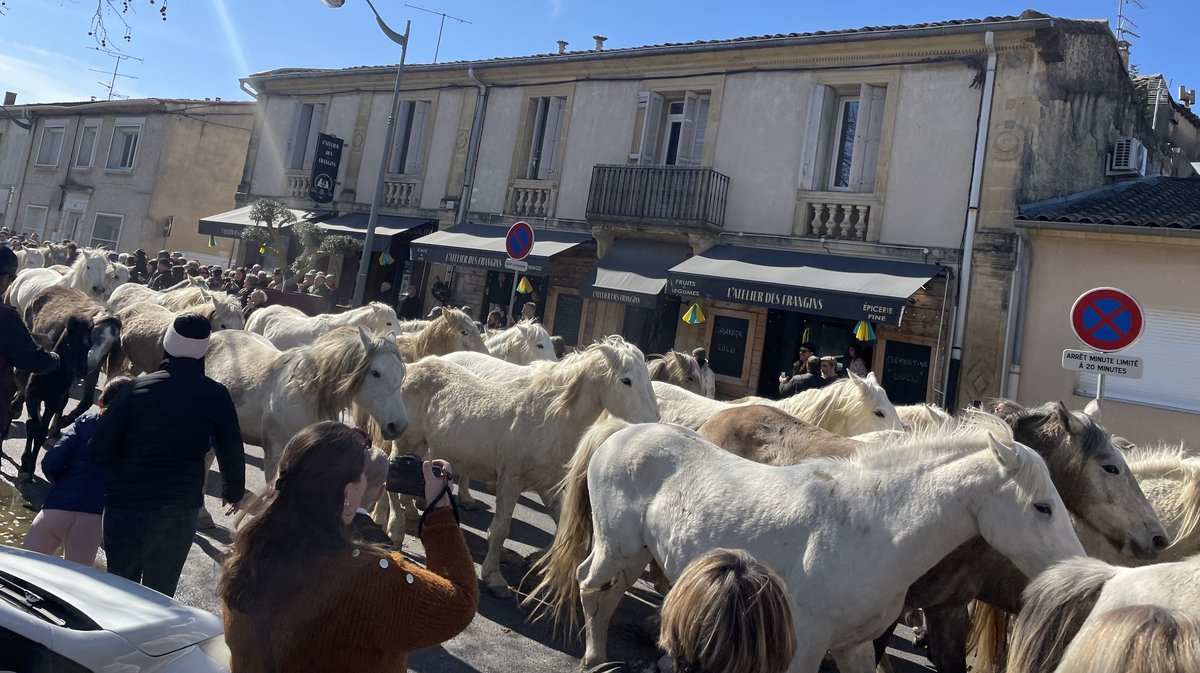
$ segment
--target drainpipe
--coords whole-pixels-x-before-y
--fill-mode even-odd
[[[1019,394],[1019,382],[1021,370],[1025,317],[1033,250],[1029,234],[1025,229],[1017,228],[1018,240],[1017,265],[1014,271],[1013,287],[1009,309],[1009,334],[1006,334],[1007,369],[1007,379],[1002,381],[1001,395],[1006,398],[1016,400]]]
[[[464,181],[455,222],[460,225],[465,222],[469,209],[473,187],[481,133],[486,111],[488,92],[487,85],[475,75],[474,67],[468,69],[468,77],[477,84],[478,92],[475,113],[469,139],[464,176]]]
[[[994,42],[994,31],[987,31],[983,37],[988,54],[975,147],[968,206],[963,239],[963,250],[949,367],[947,373],[947,408],[955,409],[961,406],[957,399],[972,269],[972,258],[981,194],[982,173],[992,106],[997,58]]]

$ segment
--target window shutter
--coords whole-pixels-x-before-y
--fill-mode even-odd
[[[657,153],[662,122],[662,115],[663,97],[655,92],[641,92],[645,97],[646,107],[640,146],[637,163],[641,165],[652,165],[657,163]]]
[[[863,84],[860,89],[858,121],[855,134],[854,153],[851,160],[849,189],[854,192],[874,192],[875,170],[877,162],[883,121],[883,113],[885,105],[886,88]]]
[[[683,116],[680,128],[679,145],[676,156],[676,165],[683,166],[690,166],[696,163],[693,158],[694,142],[697,115],[700,97],[696,92],[688,91],[684,95]]]
[[[1196,334],[1200,331],[1200,315],[1180,311],[1144,308],[1144,326],[1141,338],[1131,347],[1119,353],[1120,356],[1140,357],[1145,361],[1142,379],[1106,376],[1104,384],[1104,398],[1200,413],[1200,360],[1181,354],[1180,344],[1194,343]],[[1095,374],[1079,373],[1077,391],[1094,397],[1098,380]]]
[[[314,160],[319,132],[323,129],[323,120],[326,104],[313,104],[312,109],[311,118],[306,133],[302,168],[306,170],[311,168]]]
[[[532,101],[532,125],[530,129],[530,140],[529,155],[527,163],[527,169],[525,175],[527,179],[537,179],[540,170],[542,148],[544,136],[547,107],[547,98],[537,98]]]
[[[814,85],[810,89],[803,131],[799,186],[801,190],[822,190],[824,173],[831,126],[834,122],[833,110],[837,100],[836,92],[830,87],[823,85]]]
[[[424,144],[426,136],[428,119],[431,105],[430,101],[417,101],[411,104],[411,120],[404,171],[405,174],[414,175],[420,175],[422,171],[424,154]]]
[[[697,108],[695,123],[695,135],[690,154],[692,165],[702,165],[704,158],[704,148],[707,120],[710,103],[710,98],[706,96],[700,99]]]
[[[297,169],[301,167],[303,160],[302,156],[297,156],[305,144],[301,136],[301,128],[308,128],[304,117],[311,114],[310,107],[297,102],[294,106],[291,130],[288,137],[288,144],[286,154],[286,164],[288,169]]]
[[[554,180],[557,176],[556,155],[565,107],[566,98],[560,97],[553,97],[549,99],[545,120],[545,126],[540,151],[540,157],[536,179],[541,180]]]
[[[392,149],[388,162],[387,174],[397,174],[401,173],[406,160],[405,153],[406,144],[409,136],[409,128],[408,124],[412,107],[412,101],[400,101],[397,106],[397,113],[392,125],[391,134]]]

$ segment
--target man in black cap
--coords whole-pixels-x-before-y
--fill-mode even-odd
[[[239,507],[244,494],[245,471],[244,452],[236,411],[227,389],[204,375],[204,358],[209,346],[210,322],[195,312],[177,316],[162,341],[166,358],[158,371],[144,375],[114,400],[102,417],[91,447],[95,459],[112,466],[112,476],[107,493],[103,533],[109,571],[173,597],[196,530],[207,470],[204,461],[210,447],[215,451],[223,482],[222,498],[231,513]]]
[[[58,356],[39,347],[34,341],[17,311],[6,303],[0,301],[0,402],[0,433],[0,439],[7,436],[12,421],[9,400],[13,399],[16,388],[13,367],[37,374],[43,374],[57,368],[59,364]],[[14,252],[6,246],[0,246],[0,297],[7,292],[17,273],[18,260]]]

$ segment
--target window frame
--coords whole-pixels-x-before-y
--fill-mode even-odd
[[[121,214],[101,212],[96,212],[93,218],[93,226],[88,238],[90,247],[96,248],[105,246],[96,244],[98,240],[108,243],[111,239],[97,239],[96,232],[100,217],[118,218],[118,223],[115,232],[116,235],[115,240],[111,240],[112,248],[103,248],[114,252],[119,248],[120,240],[120,236],[124,225],[125,215]]]
[[[810,87],[799,140],[801,145],[797,187],[800,192],[851,194],[867,197],[885,192],[888,174],[899,87],[899,72],[890,68],[857,72],[832,73],[818,78]],[[837,186],[836,166],[839,155],[838,142],[843,129],[845,103],[855,98],[859,101],[849,165],[849,177],[847,186]]]
[[[530,97],[527,101],[528,114],[525,125],[524,143],[527,151],[524,157],[525,165],[521,173],[522,179],[555,182],[561,175],[559,158],[566,122],[566,114],[569,103],[569,95],[545,95]],[[552,130],[553,136],[547,133]]]
[[[662,91],[656,90],[639,92],[638,105],[642,122],[642,132],[638,142],[638,152],[629,155],[638,165],[696,167],[703,165],[703,153],[714,89],[690,88],[685,90]],[[675,128],[680,129],[674,157],[670,157],[670,146],[672,133]],[[680,111],[672,114],[671,107],[680,104]],[[680,162],[681,152],[686,157]],[[695,156],[698,150],[701,156]]]
[[[80,143],[72,167],[78,169],[90,169],[94,168],[103,119],[99,118],[91,118],[83,120],[81,128]],[[85,139],[88,129],[94,129],[91,145],[89,150],[87,163],[81,163],[81,159],[83,155],[83,150],[86,146]]]
[[[828,191],[851,192],[852,164],[855,151],[858,119],[862,108],[860,96],[856,95],[839,95],[836,102],[836,120],[829,130],[831,137],[829,148],[829,164],[826,175],[825,186]],[[847,142],[850,150],[846,160],[846,184],[838,186],[837,181]],[[846,137],[846,123],[847,111],[854,104],[855,129]]]
[[[132,173],[136,168],[136,163],[141,144],[140,138],[144,130],[144,119],[138,118],[118,118],[114,124],[110,140],[109,150],[105,162],[105,170],[109,172],[126,173]],[[128,166],[120,165],[112,166],[113,153],[118,136],[122,129],[130,128],[136,128],[138,133],[134,137],[133,147]],[[120,151],[122,159],[125,151],[125,144],[123,140]]]
[[[27,236],[32,233],[36,233],[40,239],[44,239],[46,227],[48,222],[49,205],[44,206],[35,204],[26,204],[24,216],[21,222],[21,234]],[[28,226],[30,210],[40,209],[42,214],[40,231],[31,231]]]
[[[285,171],[311,171],[316,152],[317,135],[324,131],[328,108],[327,103],[297,101],[294,107],[290,134],[288,138],[287,149],[284,159]],[[306,108],[310,109],[308,116],[304,137],[300,137],[302,121]],[[297,152],[299,161],[297,166]]]
[[[34,166],[38,168],[57,168],[61,161],[62,149],[65,144],[66,130],[69,123],[65,120],[48,120],[43,123],[37,147],[37,151],[34,157]],[[43,147],[46,141],[46,134],[53,130],[59,135],[59,144],[52,163],[42,163],[42,153]]]
[[[402,100],[400,105],[399,116],[392,128],[391,144],[391,152],[385,174],[390,176],[418,178],[424,173],[426,150],[432,133],[433,109],[433,100]]]

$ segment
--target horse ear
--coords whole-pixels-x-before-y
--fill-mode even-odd
[[[1083,413],[1095,422],[1100,422],[1101,408],[1100,403],[1095,399],[1091,399],[1084,408]]]
[[[988,441],[989,447],[993,455],[1002,468],[1009,472],[1015,471],[1019,465],[1021,458],[1019,453],[1012,447],[1007,446],[997,440],[993,433],[988,432]]]
[[[1075,414],[1069,410],[1063,402],[1059,401],[1053,403],[1052,411],[1057,415],[1061,424],[1070,434],[1075,435],[1079,433],[1083,430],[1083,425]]]
[[[372,345],[372,340],[370,335],[363,326],[359,326],[358,329],[360,339],[365,349],[369,351]]]
[[[218,309],[220,308],[220,304],[216,296],[209,294],[211,295],[208,295],[210,300],[215,308]]]

